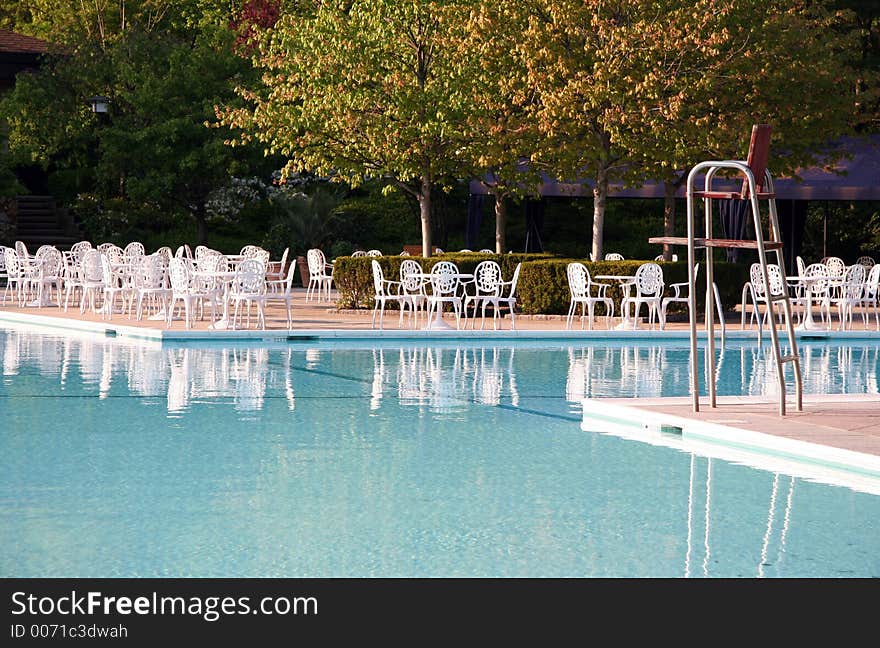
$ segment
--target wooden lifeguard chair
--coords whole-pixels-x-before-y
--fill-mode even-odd
[[[771,286],[767,266],[767,252],[775,252],[775,260],[785,277],[782,238],[778,220],[772,176],[767,168],[771,130],[770,125],[762,124],[753,126],[747,160],[704,161],[694,166],[687,178],[687,238],[673,237],[655,237],[648,240],[653,243],[686,244],[688,249],[690,349],[692,370],[691,385],[694,412],[700,411],[699,368],[697,343],[695,275],[695,248],[706,248],[706,309],[708,397],[711,408],[717,407],[716,398],[714,340],[714,316],[715,302],[712,249],[717,248],[757,249],[767,303],[770,334],[779,384],[779,414],[784,417],[786,410],[786,387],[784,367],[787,362],[793,364],[796,390],[797,411],[802,411],[802,378],[787,283],[783,280],[781,286]],[[716,199],[746,200],[750,202],[756,240],[715,239],[712,234],[712,201]],[[715,177],[722,169],[735,171],[743,176],[741,191],[726,191],[713,188]],[[789,344],[789,355],[783,356],[780,349],[775,308],[781,306]],[[704,238],[697,238],[695,234],[696,202],[702,198],[704,207]],[[769,233],[765,240],[759,200],[767,200],[769,216]],[[694,188],[699,174],[705,174],[703,189]]]

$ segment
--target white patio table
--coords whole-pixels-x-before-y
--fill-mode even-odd
[[[597,275],[593,278],[597,280],[615,281],[619,283],[623,292],[623,299],[629,298],[630,288],[636,283],[636,277],[633,275]],[[623,309],[621,301],[621,322],[612,328],[619,330],[638,328],[638,319],[635,323],[629,316],[629,312]]]
[[[455,328],[442,320],[442,307],[438,306],[435,310],[435,317],[431,320],[427,322],[423,330],[455,330]],[[431,273],[412,273],[412,276],[417,277],[423,281],[425,286],[430,286]],[[470,273],[452,273],[448,276],[454,277],[460,281],[473,279],[474,275]]]

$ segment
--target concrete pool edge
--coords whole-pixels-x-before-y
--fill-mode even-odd
[[[323,328],[221,330],[158,328],[123,323],[118,320],[83,320],[62,315],[47,315],[0,310],[0,323],[26,325],[62,331],[73,331],[154,342],[211,341],[269,341],[339,339],[355,340],[364,339],[409,340],[441,339],[490,340],[617,340],[636,339],[689,340],[689,332],[685,329],[654,330],[650,329],[626,330],[535,329],[513,330],[508,329],[496,330],[452,329],[448,330]],[[796,331],[797,338],[803,340],[880,340],[880,332],[869,330],[855,331]],[[756,330],[728,330],[725,337],[730,340],[757,340]],[[705,331],[698,331],[698,337],[705,339]]]
[[[621,437],[739,463],[774,472],[783,472],[822,482],[845,486],[861,491],[880,495],[880,456],[750,429],[673,414],[660,409],[669,404],[690,405],[688,396],[650,399],[583,399],[581,430],[589,432],[607,433]],[[877,395],[818,395],[805,397],[805,406],[810,403],[828,403],[842,406],[846,403],[877,402]],[[731,397],[725,400],[727,405],[739,403],[765,403],[768,399],[760,397]]]

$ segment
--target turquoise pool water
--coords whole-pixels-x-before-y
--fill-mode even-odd
[[[580,429],[580,400],[586,396],[687,395],[686,346],[614,344],[571,346],[529,344],[462,347],[307,343],[228,347],[205,345],[153,347],[113,339],[46,335],[0,328],[0,421],[0,576],[115,577],[572,576],[635,577],[880,577],[880,500],[878,496]],[[845,345],[804,344],[806,391],[877,393],[878,346],[861,343]],[[774,368],[753,344],[727,344],[721,363],[720,393],[764,393],[760,373]]]

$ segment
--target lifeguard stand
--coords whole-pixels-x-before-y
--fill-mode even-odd
[[[786,410],[786,388],[784,364],[793,364],[796,390],[797,410],[802,411],[802,377],[792,318],[787,282],[783,281],[781,286],[771,286],[767,269],[767,252],[775,252],[777,263],[785,276],[782,237],[778,221],[772,177],[767,167],[771,129],[768,124],[753,126],[747,160],[704,161],[694,166],[687,178],[687,238],[671,237],[656,237],[648,240],[653,243],[688,244],[689,312],[691,364],[691,386],[694,412],[700,411],[699,368],[697,341],[695,275],[694,269],[696,248],[706,248],[706,309],[708,395],[711,408],[716,406],[714,320],[715,298],[712,248],[757,249],[769,312],[769,328],[779,384],[779,414],[784,417]],[[712,238],[712,201],[716,199],[749,200],[755,233],[755,241]],[[713,189],[713,180],[721,170],[733,170],[744,176],[740,192]],[[787,330],[790,353],[784,357],[780,350],[775,307],[781,305],[784,324]],[[695,236],[696,199],[703,199],[705,222],[703,239]],[[768,204],[769,237],[765,241],[759,200],[766,200]],[[703,190],[695,190],[696,178],[705,173]]]

